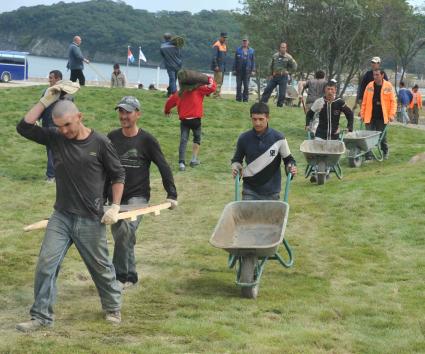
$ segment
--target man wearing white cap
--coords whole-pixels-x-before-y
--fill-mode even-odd
[[[357,105],[361,105],[361,103],[366,87],[370,82],[374,81],[373,72],[375,70],[379,70],[381,67],[381,58],[377,56],[373,57],[372,57],[370,62],[371,64],[371,70],[368,71],[364,74],[362,79],[358,87],[357,95],[356,99],[355,104],[353,107],[353,111],[356,109]],[[388,78],[385,72],[384,76],[384,80],[388,81]]]

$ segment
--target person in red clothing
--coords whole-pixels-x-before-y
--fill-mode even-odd
[[[215,92],[216,88],[216,83],[212,77],[208,77],[208,84],[206,85],[199,84],[188,87],[182,84],[180,71],[178,75],[180,88],[182,89],[170,96],[166,102],[164,109],[165,115],[170,116],[171,110],[173,107],[177,107],[180,123],[181,137],[180,135],[179,158],[179,170],[182,171],[186,170],[185,157],[186,148],[189,137],[190,130],[192,130],[193,136],[193,140],[192,157],[189,166],[194,167],[200,164],[198,157],[201,143],[201,119],[203,116],[203,100],[205,96]]]

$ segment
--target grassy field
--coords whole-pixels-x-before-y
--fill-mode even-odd
[[[425,276],[425,163],[407,164],[412,155],[425,151],[425,132],[397,126],[389,129],[390,159],[382,163],[374,162],[352,170],[343,159],[344,180],[340,181],[333,176],[324,186],[313,185],[300,174],[291,185],[289,222],[285,234],[295,252],[295,266],[288,271],[275,262],[267,262],[257,301],[241,299],[234,283],[234,271],[226,268],[226,252],[211,247],[208,241],[224,205],[232,200],[234,187],[229,168],[237,137],[241,132],[250,128],[249,105],[225,100],[206,99],[200,167],[177,172],[179,128],[176,114],[169,120],[162,115],[164,93],[120,89],[82,88],[76,97],[76,103],[84,114],[86,125],[104,133],[119,126],[114,105],[123,95],[136,94],[142,103],[143,113],[140,125],[157,137],[174,172],[180,203],[178,210],[162,212],[159,217],[147,216],[139,229],[136,253],[141,280],[139,286],[125,292],[121,326],[112,326],[103,320],[97,292],[75,248],[71,248],[64,262],[58,282],[59,293],[54,328],[24,335],[14,329],[16,323],[27,319],[33,296],[33,275],[43,232],[22,233],[22,226],[50,216],[55,194],[54,186],[44,183],[45,159],[44,147],[25,140],[16,133],[15,124],[39,97],[42,87],[4,89],[0,93],[1,113],[0,152],[0,353],[421,353],[425,353]],[[298,148],[304,136],[302,112],[297,108],[273,109],[271,126],[285,133],[302,172],[305,162]],[[152,167],[152,203],[162,202],[165,196],[157,170]]]

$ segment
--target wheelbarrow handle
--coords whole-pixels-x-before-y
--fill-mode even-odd
[[[238,171],[236,176],[235,177],[235,201],[240,201],[240,172]]]
[[[284,196],[283,200],[284,202],[288,202],[288,201],[290,186],[292,178],[292,174],[290,171],[287,175],[287,179],[286,180]]]

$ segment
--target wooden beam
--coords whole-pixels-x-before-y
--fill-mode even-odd
[[[168,209],[172,206],[170,202],[160,204],[136,209],[128,211],[120,212],[118,215],[118,220],[129,220],[133,221],[137,219],[138,216],[148,214],[153,212],[155,216],[160,215],[160,210]],[[25,232],[35,230],[42,229],[46,228],[48,223],[48,219],[45,219],[32,224],[28,225],[23,228]]]

